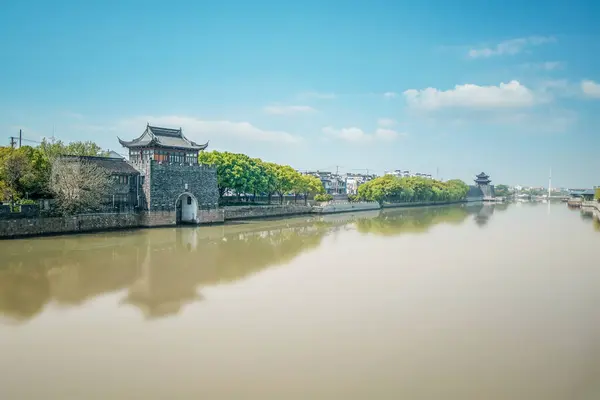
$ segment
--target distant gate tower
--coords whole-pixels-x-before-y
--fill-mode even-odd
[[[494,185],[490,185],[491,181],[488,175],[483,172],[476,176],[475,182],[480,189],[483,193],[485,199],[490,199],[495,197]]]
[[[129,150],[129,163],[140,172],[143,201],[143,209],[152,212],[176,212],[176,223],[199,223],[199,210],[212,207],[216,209],[219,196],[218,192],[216,168],[198,164],[198,154],[207,148],[209,142],[202,144],[195,143],[184,136],[181,128],[175,129],[152,126],[148,125],[140,136],[130,141],[119,140],[120,144]]]

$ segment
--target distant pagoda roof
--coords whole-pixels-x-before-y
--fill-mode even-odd
[[[175,129],[151,126],[148,124],[145,131],[137,138],[130,141],[125,141],[119,138],[118,139],[122,146],[130,148],[159,147],[186,150],[192,150],[197,151],[206,149],[208,145],[208,142],[204,144],[198,144],[186,138],[183,134],[181,128]]]
[[[491,180],[489,179],[489,175],[488,175],[483,172],[479,173],[481,174],[476,175],[476,179],[474,181],[478,184],[487,184],[491,183]]]

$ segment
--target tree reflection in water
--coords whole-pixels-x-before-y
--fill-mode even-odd
[[[26,321],[38,315],[50,301],[64,307],[77,306],[99,295],[114,292],[124,292],[120,304],[136,306],[149,318],[171,315],[180,311],[184,305],[203,300],[197,288],[239,280],[270,267],[286,263],[304,252],[319,246],[326,235],[343,227],[351,227],[353,222],[358,232],[391,235],[406,233],[425,232],[433,225],[441,223],[460,224],[471,214],[482,213],[482,206],[457,206],[407,209],[324,216],[317,218],[303,218],[217,227],[177,228],[31,239],[0,242],[3,264],[0,268],[0,314],[17,321]]]
[[[464,222],[469,215],[475,215],[477,224],[486,223],[493,212],[493,206],[484,205],[482,202],[475,204],[466,204],[454,206],[404,209],[392,209],[383,211],[378,217],[370,219],[357,220],[356,225],[359,232],[376,234],[381,235],[396,235],[404,233],[425,233],[433,226],[439,224],[460,224]]]

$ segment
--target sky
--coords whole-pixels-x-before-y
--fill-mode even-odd
[[[0,138],[5,146],[22,128],[25,139],[36,140],[54,135],[63,141],[90,140],[126,155],[116,138],[130,140],[142,134],[147,124],[183,129],[188,139],[209,144],[209,149],[237,152],[306,170],[379,173],[398,169],[427,173],[442,179],[458,178],[470,182],[478,172],[487,172],[495,184],[547,186],[550,168],[555,187],[591,187],[600,183],[600,1],[496,1],[306,0],[302,1],[232,0],[161,1],[147,0],[66,1],[0,1]]]

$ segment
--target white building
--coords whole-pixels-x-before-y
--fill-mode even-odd
[[[363,184],[375,178],[375,175],[357,174],[347,174],[345,179],[346,183],[346,190],[347,194],[352,195],[356,195],[358,192],[358,187]]]
[[[420,172],[412,173],[408,170],[395,170],[393,171],[386,171],[385,174],[387,175],[391,175],[395,176],[399,178],[410,177],[420,177],[429,179],[433,179],[431,174],[421,173]]]

